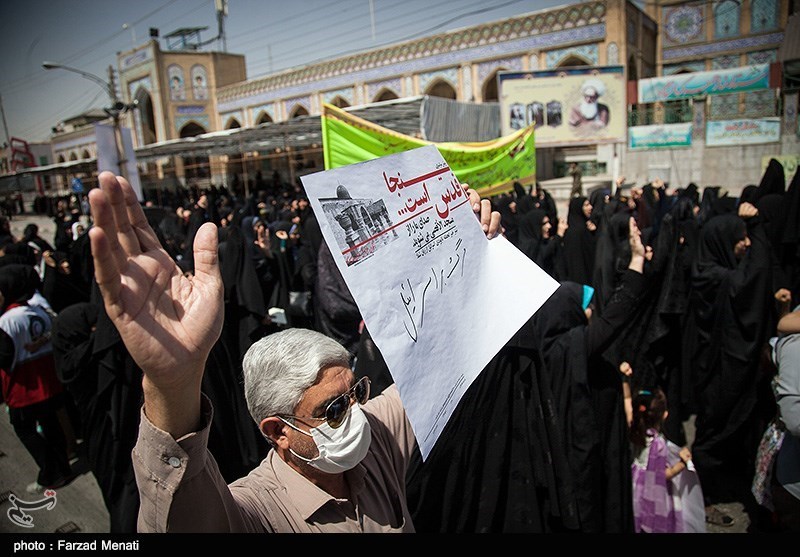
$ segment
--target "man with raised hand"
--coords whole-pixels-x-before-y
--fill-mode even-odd
[[[213,410],[208,399],[201,394],[201,382],[206,359],[222,328],[223,288],[218,263],[216,226],[208,222],[200,227],[194,241],[195,274],[188,278],[162,248],[127,180],[104,171],[99,177],[100,188],[89,192],[94,225],[90,231],[96,278],[107,311],[135,362],[144,371],[141,425],[133,460],[141,501],[138,528],[141,532],[189,531],[198,532],[414,532],[405,497],[405,474],[415,439],[395,385],[370,400],[368,380],[355,381],[346,349],[321,333],[295,328],[260,339],[248,351],[243,364],[249,411],[274,449],[251,474],[227,486],[206,446]],[[500,217],[475,191],[467,190],[474,209],[489,239],[499,233]]]

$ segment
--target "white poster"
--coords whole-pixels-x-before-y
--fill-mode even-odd
[[[425,459],[463,395],[482,369],[557,288],[559,284],[502,236],[488,241],[456,177],[433,144],[390,156],[300,177],[324,237],[399,390],[422,453]]]
[[[97,161],[98,173],[105,171],[111,171],[116,175],[120,175],[119,156],[113,126],[106,124],[95,124],[95,136],[97,148]],[[130,128],[122,127],[120,131],[122,146],[124,150],[126,177],[136,194],[139,201],[144,201],[143,195]]]

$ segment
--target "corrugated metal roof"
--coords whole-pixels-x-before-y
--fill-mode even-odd
[[[425,137],[434,142],[455,141],[485,141],[499,137],[499,109],[496,103],[465,103],[425,96],[417,96],[352,107],[345,110],[355,115],[396,132],[408,135]],[[290,147],[295,150],[322,145],[320,115],[298,117],[284,122],[265,123],[251,128],[238,128],[211,132],[192,137],[171,140],[147,145],[136,149],[137,162],[144,162],[174,156],[204,156],[235,155],[245,152],[264,152]],[[72,163],[59,163],[20,170],[17,175],[51,173],[77,164],[94,163],[93,159],[89,161],[76,161]]]

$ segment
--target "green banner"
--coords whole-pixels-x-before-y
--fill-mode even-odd
[[[513,190],[513,181],[519,181],[524,184],[535,179],[536,164],[534,140],[534,130],[532,125],[507,136],[486,142],[464,143],[449,142],[435,143],[398,133],[352,115],[332,105],[323,104],[322,125],[325,170],[365,161],[431,144],[436,146],[461,183],[467,184],[485,197]]]
[[[649,103],[699,97],[716,94],[723,94],[756,90],[769,89],[770,64],[759,64],[726,69],[688,73],[642,79],[638,80],[638,103]]]
[[[665,124],[628,127],[629,149],[640,149],[691,147],[692,131],[692,123],[680,123],[676,124]]]

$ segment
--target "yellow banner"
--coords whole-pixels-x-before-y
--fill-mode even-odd
[[[433,144],[436,146],[461,183],[465,183],[486,197],[512,190],[514,180],[524,184],[535,180],[536,163],[533,125],[495,140],[483,142],[447,142],[435,143],[396,132],[355,116],[332,105],[323,104],[322,128],[325,170],[374,159],[383,156]]]

